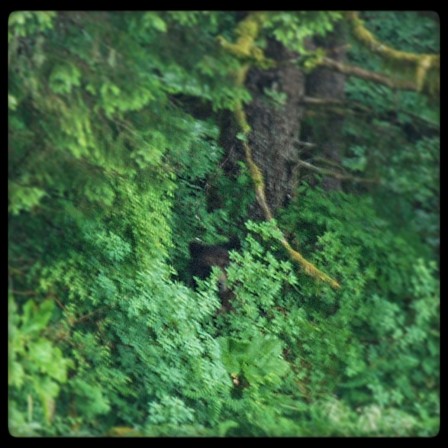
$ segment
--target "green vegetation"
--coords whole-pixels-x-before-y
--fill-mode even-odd
[[[346,102],[328,107],[345,117],[342,131],[344,146],[340,166],[324,165],[348,178],[340,190],[328,191],[320,186],[321,172],[303,171],[295,195],[266,222],[252,218],[263,182],[254,187],[253,168],[243,157],[232,177],[222,168],[227,153],[220,139],[225,114],[235,114],[254,99],[240,76],[252,64],[265,71],[273,64],[262,54],[271,38],[300,53],[295,62],[307,72],[321,66],[324,52],[306,45],[309,38],[325,39],[336,23],[350,23],[350,15],[336,12],[274,12],[261,15],[248,55],[227,50],[244,40],[241,12],[61,12],[15,12],[9,16],[8,165],[9,212],[8,299],[9,323],[9,431],[14,436],[431,436],[439,431],[439,111],[434,66],[426,71],[399,70],[348,33],[347,63],[403,80],[415,76],[423,88],[398,90],[362,77],[349,76],[345,82]],[[359,17],[377,40],[409,54],[436,55],[439,51],[438,24],[432,15],[413,12],[365,12]],[[227,278],[234,295],[231,312],[221,313],[217,269],[194,289],[189,268],[189,243],[197,238],[208,244],[219,244],[236,235],[243,247],[231,252]],[[285,238],[311,263],[341,284],[337,289],[310,275],[290,258]],[[282,108],[288,96],[268,85],[261,90],[274,107]],[[321,124],[312,113],[304,117],[304,129],[318,129]],[[250,129],[243,125],[234,136],[246,146]]]

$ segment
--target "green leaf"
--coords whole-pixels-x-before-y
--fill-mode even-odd
[[[38,332],[45,328],[52,316],[55,307],[54,302],[50,300],[46,300],[39,305],[33,300],[28,300],[23,307],[22,326],[22,330],[24,334]]]
[[[8,107],[10,110],[14,110],[17,108],[18,102],[16,98],[12,95],[8,93]]]
[[[46,192],[42,189],[37,187],[32,187],[21,185],[15,182],[11,181],[8,183],[9,195],[9,205],[8,209],[13,215],[17,215],[23,211],[29,211],[34,207],[38,206],[42,198],[46,196]]]
[[[71,92],[72,88],[80,86],[81,82],[81,72],[78,67],[73,64],[66,63],[64,64],[60,64],[55,66],[50,74],[49,79],[49,85],[52,90],[56,93],[63,94],[67,94]]]
[[[152,12],[148,12],[143,15],[143,22],[144,26],[151,28],[153,28],[161,32],[166,32],[167,30],[167,26],[166,22],[162,19],[158,13]]]

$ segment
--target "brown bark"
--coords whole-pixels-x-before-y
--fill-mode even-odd
[[[312,126],[312,133],[309,137],[313,142],[317,144],[321,157],[336,164],[340,164],[343,145],[343,139],[342,130],[344,122],[344,117],[340,114],[328,114],[323,111],[324,113],[315,120]],[[340,102],[345,100],[345,75],[341,73],[330,70],[325,67],[319,67],[306,77],[306,94],[311,97],[315,97],[327,101]],[[325,49],[329,57],[337,63],[341,63],[345,60],[346,52],[344,29],[339,24],[333,32],[320,39],[317,39],[309,46],[314,47],[318,46]],[[341,189],[341,179],[336,177],[324,174],[322,182],[324,188],[328,191]]]
[[[297,170],[294,166],[298,156],[292,147],[286,147],[284,152],[274,150],[263,141],[259,134],[256,134],[242,103],[238,102],[233,111],[233,121],[240,137],[239,150],[243,149],[244,158],[252,179],[258,204],[262,211],[261,219],[273,220],[272,209],[280,205],[274,202],[275,194],[268,199],[266,193],[268,189],[267,185],[272,186],[275,182],[275,178],[265,179],[267,173],[272,174],[272,167],[285,162],[292,165],[291,173],[296,174]],[[232,44],[221,38],[219,43],[228,51],[238,55],[257,55],[256,62],[263,63],[264,69],[275,66],[276,78],[293,87],[290,96],[284,91],[279,92],[277,82],[271,85],[270,97],[278,102],[280,92],[285,98],[280,102],[285,108],[293,97],[296,107],[291,110],[297,113],[301,111],[301,103],[300,98],[303,92],[303,75],[299,69],[291,64],[290,52],[278,44],[270,41],[268,59],[256,48],[255,43],[263,16],[257,13],[250,13],[237,27],[238,41]],[[308,275],[325,282],[338,289],[340,284],[304,258],[302,254],[291,246],[283,235],[279,241],[287,251],[290,257],[300,265]],[[253,81],[248,75],[251,65],[247,63],[234,73],[234,78],[237,85],[251,85],[267,94],[264,80],[266,76],[261,73],[259,77],[255,77],[255,81],[262,79],[259,83]],[[292,143],[297,141],[295,130],[300,129],[301,115],[294,115],[292,121],[292,132],[287,135]],[[291,68],[291,74],[296,74],[301,82],[297,84],[289,84],[289,77],[282,78],[281,74],[286,72],[287,68]],[[275,144],[281,142],[277,133],[266,133],[266,140],[273,139]],[[256,113],[251,115],[256,127],[258,109],[256,104],[251,103],[252,108]],[[260,162],[255,161],[253,145],[258,145],[258,156]],[[271,159],[272,165],[268,165],[268,156],[273,153],[277,155],[278,159]],[[291,182],[285,182],[279,190],[284,193]],[[260,114],[266,111],[265,104],[259,104]],[[261,131],[267,130],[264,125],[272,123],[262,121],[263,127]],[[265,168],[266,173],[262,173],[259,164]],[[288,120],[289,116],[283,116],[283,123]],[[284,155],[289,153],[292,160]],[[277,129],[286,130],[281,125]],[[287,176],[292,180],[296,176]]]
[[[304,94],[304,76],[301,70],[292,62],[294,54],[275,41],[270,41],[265,53],[266,57],[273,59],[277,62],[276,67],[269,69],[252,68],[247,75],[246,86],[251,93],[253,99],[249,105],[244,108],[251,130],[248,143],[252,150],[254,161],[260,169],[264,177],[266,199],[271,210],[274,214],[277,208],[283,206],[294,193],[298,180],[298,157],[297,144],[299,140],[304,106],[301,101]],[[228,171],[234,171],[237,160],[244,160],[244,149],[242,143],[235,139],[237,128],[230,117],[226,117],[221,142],[228,151],[228,158],[224,168]],[[275,92],[281,95],[286,94],[285,102],[281,105],[267,95],[265,90]],[[263,212],[256,203],[251,211],[251,217],[257,219],[263,219]]]

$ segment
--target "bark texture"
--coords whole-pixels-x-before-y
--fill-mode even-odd
[[[319,156],[330,164],[340,165],[343,148],[343,135],[342,131],[344,122],[344,118],[341,114],[331,113],[331,108],[329,113],[322,108],[317,111],[322,115],[314,115],[314,119],[311,128],[312,129],[310,138],[316,145],[316,149],[319,153]],[[328,100],[336,100],[341,101],[345,100],[345,75],[330,69],[322,67],[316,69],[307,76],[306,81],[306,96]],[[345,43],[346,43],[344,32],[340,25],[332,32],[321,39],[317,39],[310,45],[314,47],[318,46],[325,49],[328,57],[337,62],[344,62],[346,57]],[[328,191],[341,189],[341,179],[329,176],[324,176],[322,183],[324,188]]]
[[[298,157],[297,142],[299,141],[303,111],[302,99],[305,87],[305,78],[303,73],[292,61],[298,55],[286,49],[279,43],[271,40],[264,54],[277,62],[276,67],[271,69],[252,68],[247,75],[246,86],[252,94],[252,102],[245,107],[246,115],[252,130],[249,136],[249,144],[252,149],[254,161],[261,170],[264,177],[267,201],[274,215],[277,208],[283,206],[294,193],[298,180]],[[244,160],[242,145],[235,137],[237,131],[231,117],[227,117],[221,137],[221,142],[228,151],[228,158],[224,167],[228,171],[234,171],[237,160]],[[256,203],[251,211],[252,218],[262,219],[263,215],[259,207]],[[284,104],[274,101],[277,94],[284,97]],[[274,91],[274,96],[268,94]]]

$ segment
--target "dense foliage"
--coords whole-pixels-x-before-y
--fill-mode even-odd
[[[281,236],[273,222],[253,222],[248,216],[255,195],[244,163],[234,178],[225,177],[220,164],[225,154],[219,142],[221,112],[252,100],[248,91],[230,76],[245,62],[218,46],[219,38],[231,39],[242,13],[192,12],[14,12],[9,19],[9,173],[9,290],[9,428],[12,435],[227,436],[435,435],[439,427],[439,382],[438,189],[439,121],[437,101],[417,92],[396,91],[356,77],[346,80],[348,107],[344,124],[345,151],[341,159],[345,174],[374,182],[344,182],[343,191],[327,192],[316,185],[316,173],[303,175],[294,200],[277,213],[277,223],[311,260],[342,283],[338,291],[306,275],[291,262],[278,243]],[[364,12],[365,23],[386,43],[406,51],[437,53],[439,42],[435,17],[416,13]],[[306,65],[314,58],[305,43],[311,36],[325,36],[344,15],[336,12],[272,12],[264,27],[259,48],[271,37],[303,53],[296,63]],[[232,252],[227,276],[234,295],[231,312],[220,313],[216,271],[194,289],[188,269],[188,244],[196,238],[213,245],[234,235],[240,237],[242,249]],[[348,60],[370,70],[383,70],[382,61],[352,40]],[[307,127],[313,127],[313,115],[308,116]]]

